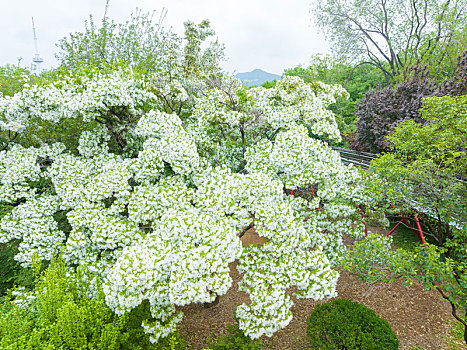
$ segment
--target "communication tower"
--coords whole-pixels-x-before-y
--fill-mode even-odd
[[[32,23],[34,40],[35,50],[35,54],[32,60],[33,61],[32,68],[32,72],[36,74],[39,74],[41,70],[41,64],[44,60],[40,57],[38,50],[38,44],[33,16],[32,19]]]

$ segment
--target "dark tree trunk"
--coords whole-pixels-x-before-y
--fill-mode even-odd
[[[465,323],[464,324],[464,341],[467,345],[467,322]],[[467,321],[467,311],[465,312],[465,316],[466,317],[463,319]]]
[[[217,305],[219,303],[220,297],[221,296],[217,295],[214,301],[210,303],[205,303],[202,305],[206,308],[210,308]]]

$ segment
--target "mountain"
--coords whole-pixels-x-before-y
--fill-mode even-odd
[[[259,86],[263,84],[263,83],[267,81],[280,80],[281,76],[274,74],[266,72],[260,69],[254,69],[254,70],[250,72],[238,73],[234,76],[237,78],[241,80],[245,85],[250,86]]]

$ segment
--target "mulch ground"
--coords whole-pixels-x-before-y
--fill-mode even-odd
[[[362,304],[374,310],[379,316],[388,321],[400,341],[400,349],[422,349],[431,350],[450,349],[448,342],[453,340],[449,334],[450,325],[454,321],[449,304],[443,300],[437,291],[425,291],[423,287],[417,283],[409,287],[404,287],[399,281],[390,285],[364,283],[355,276],[347,272],[342,272],[338,282],[337,289],[339,298],[345,298]],[[233,263],[231,267],[231,276],[234,282],[228,293],[220,298],[220,302],[215,306],[207,308],[199,304],[195,304],[183,307],[184,317],[179,327],[180,334],[187,340],[191,348],[196,350],[205,348],[208,336],[214,339],[222,334],[226,334],[228,325],[234,323],[234,313],[238,304],[250,302],[247,294],[239,291],[237,284],[241,278]],[[292,309],[293,319],[287,327],[275,333],[271,338],[263,337],[264,349],[281,350],[310,349],[306,337],[306,321],[318,302],[311,300],[293,298],[294,304]],[[261,238],[252,232],[248,232],[242,239],[244,245],[254,243],[261,243]],[[458,349],[467,349],[462,343],[458,342]]]

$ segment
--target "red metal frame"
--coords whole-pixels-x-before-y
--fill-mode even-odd
[[[297,189],[286,189],[286,193],[287,195],[291,195],[295,196],[296,190]],[[316,196],[313,186],[310,186],[311,191],[313,195],[314,198]]]
[[[364,220],[364,217],[362,211],[360,207],[360,205],[357,205],[358,212],[360,213],[361,217],[361,221],[364,226],[365,234],[366,238],[368,236],[368,232],[366,224]]]
[[[404,222],[421,240],[424,246],[426,245],[425,237],[424,236],[419,219],[418,218],[418,213],[414,215],[417,226],[418,231],[414,228],[404,216],[402,216],[402,218],[386,235],[386,237],[390,236],[397,228],[398,226]],[[360,206],[361,205],[357,205],[358,212],[360,213],[361,217],[361,222],[364,226],[365,236],[368,236],[368,231],[364,218],[363,212]],[[296,190],[297,189],[291,190],[286,189],[286,194],[290,195],[295,196]],[[316,196],[313,186],[310,186],[313,196]]]
[[[386,237],[390,236],[397,228],[400,224],[404,223],[419,237],[422,242],[423,245],[426,246],[426,242],[421,226],[418,216],[420,214],[416,213],[414,217],[417,225],[417,229],[414,228],[407,219],[406,217],[402,216],[401,220],[386,234]],[[360,206],[361,205],[357,205],[358,211],[360,213],[361,217],[361,221],[364,226],[365,230],[365,236],[368,236],[368,232],[366,224],[364,220],[363,211]]]
[[[311,184],[310,188],[312,192],[314,198],[316,196],[314,190],[313,186]]]
[[[418,218],[418,214],[419,213],[415,214],[415,218],[417,225],[417,227],[419,232],[419,236],[422,241],[423,245],[426,246],[426,243],[425,238],[423,232],[421,228],[421,225]]]
[[[402,218],[386,235],[386,237],[390,236],[396,229],[398,226],[404,222],[415,234],[419,237],[425,247],[426,243],[425,238],[422,230],[420,222],[418,218],[418,212],[414,217],[417,225],[417,229],[414,228],[404,216],[402,216]]]

